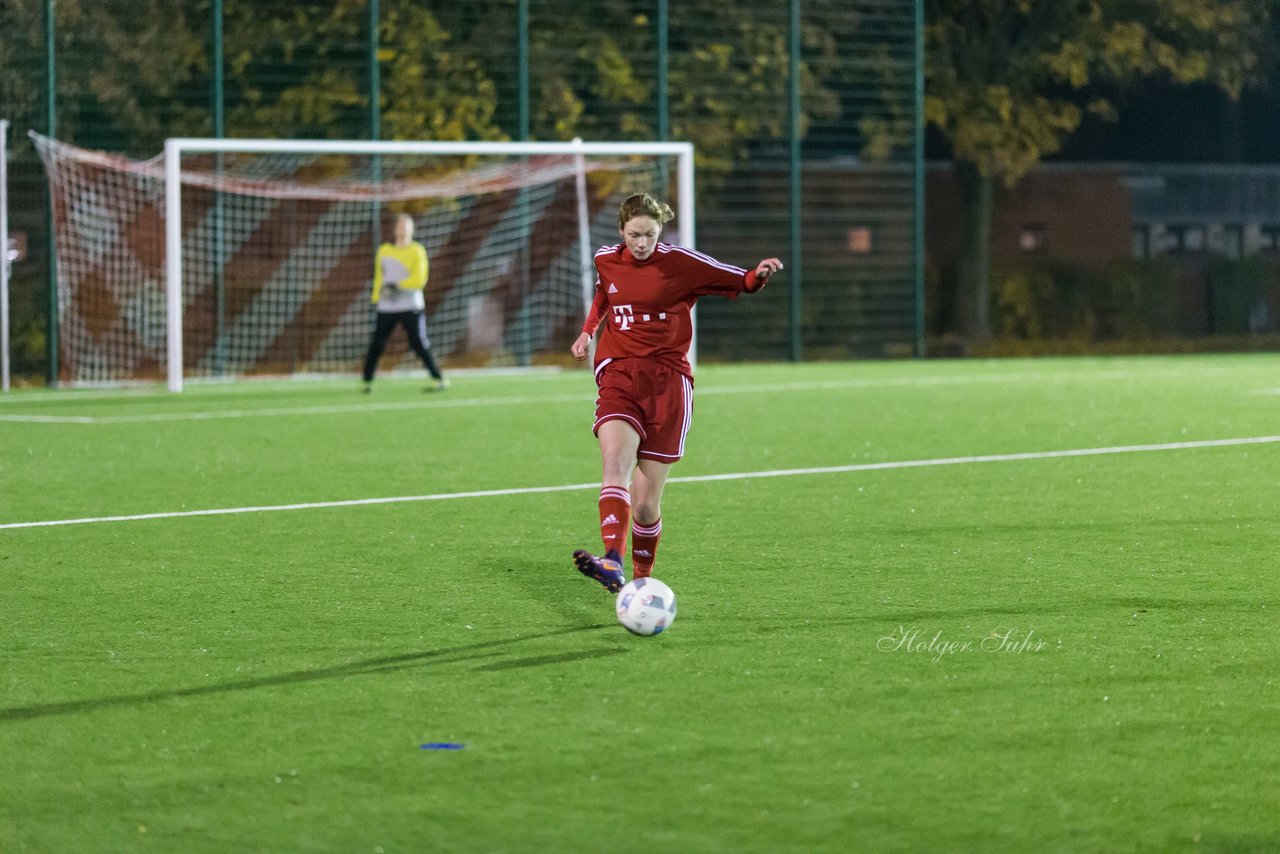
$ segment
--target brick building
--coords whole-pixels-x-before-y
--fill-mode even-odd
[[[1011,188],[996,187],[992,227],[992,260],[999,262],[1037,254],[1083,264],[1096,264],[1125,259],[1143,259],[1175,253],[1206,253],[1231,259],[1280,252],[1280,167],[1202,164],[1048,164],[1041,164]],[[959,253],[959,201],[952,165],[935,163],[928,166],[926,186],[926,232],[929,255],[942,263]]]
[[[1206,164],[1041,164],[1011,188],[995,187],[991,239],[992,274],[1035,265],[1082,271],[1101,281],[1128,262],[1155,262],[1162,275],[1163,301],[1176,307],[1169,331],[1179,336],[1274,333],[1280,300],[1280,167]],[[926,181],[926,255],[931,274],[944,296],[953,286],[962,243],[961,210],[953,167],[948,163],[929,164]]]

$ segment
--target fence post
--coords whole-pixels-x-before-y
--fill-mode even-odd
[[[379,37],[380,15],[379,0],[369,0],[368,47],[368,54],[370,98],[369,107],[370,139],[377,142],[381,139],[380,114],[380,84]]]
[[[50,189],[46,195],[45,213],[47,258],[47,321],[46,344],[47,371],[46,382],[51,387],[57,387],[59,378],[58,337],[59,329],[57,279],[57,264],[54,231],[53,201]],[[43,9],[46,64],[46,101],[45,105],[47,134],[51,138],[56,138],[56,78],[54,0],[45,0]]]
[[[222,192],[220,188],[215,191],[213,217],[213,255],[215,286],[215,374],[222,377],[226,371],[226,290],[224,260],[224,236],[225,204]],[[211,99],[212,115],[212,135],[221,139],[225,134],[224,29],[223,0],[213,0],[211,8],[212,39],[211,54],[211,63],[213,74]],[[223,171],[224,161],[222,153],[215,155],[215,170],[220,179]]]
[[[8,121],[0,118],[0,391],[7,393],[10,387],[9,300],[10,260],[8,218],[7,173],[7,145]]]
[[[379,30],[380,18],[379,0],[369,0],[368,40],[367,55],[369,82],[369,139],[376,142],[381,141],[380,64],[379,56],[380,36]],[[370,225],[372,254],[375,259],[382,240],[382,206],[380,198],[371,207],[371,220]],[[381,155],[374,153],[370,165],[373,181],[380,185],[383,175]]]
[[[669,26],[669,0],[657,0],[656,31],[657,114],[657,140],[666,141],[669,136],[669,93],[668,70]]]
[[[790,245],[789,256],[786,261],[790,286],[789,314],[790,342],[789,354],[792,361],[800,361],[802,356],[801,313],[802,263],[802,170],[800,136],[801,130],[800,97],[800,73],[801,23],[800,0],[790,0],[789,17],[789,78],[788,82],[789,118],[789,164],[790,170],[789,193],[790,197],[789,220]]]
[[[925,75],[924,70],[924,28],[925,24],[923,0],[916,0],[914,5],[915,59],[914,65],[913,180],[914,185],[912,258],[915,298],[915,330],[914,353],[917,358],[924,358],[926,354],[925,331],[924,233],[925,225],[924,112]]]
[[[530,140],[531,125],[530,62],[529,0],[517,0],[517,65],[518,111],[516,139],[520,141]]]

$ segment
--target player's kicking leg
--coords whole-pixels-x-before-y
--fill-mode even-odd
[[[578,571],[602,584],[609,592],[616,593],[625,583],[622,555],[626,547],[630,527],[631,501],[627,484],[632,470],[635,465],[640,436],[627,421],[607,415],[598,417],[597,436],[599,440],[603,465],[602,485],[598,502],[601,538],[605,550],[602,557],[581,549],[574,552],[574,562]]]

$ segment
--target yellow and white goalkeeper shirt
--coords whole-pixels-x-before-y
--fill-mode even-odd
[[[420,243],[412,242],[408,246],[400,247],[390,243],[383,243],[377,250],[371,301],[376,304],[378,312],[387,313],[423,310],[425,306],[423,290],[429,276],[429,261],[425,249]]]

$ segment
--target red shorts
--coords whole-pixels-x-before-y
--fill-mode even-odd
[[[669,463],[677,462],[683,455],[686,435],[691,422],[693,406],[692,383],[688,377],[667,366],[634,359],[616,361],[609,358],[596,367],[596,378],[599,391],[592,433],[598,433],[600,426],[610,420],[626,421],[641,436],[638,457]]]

